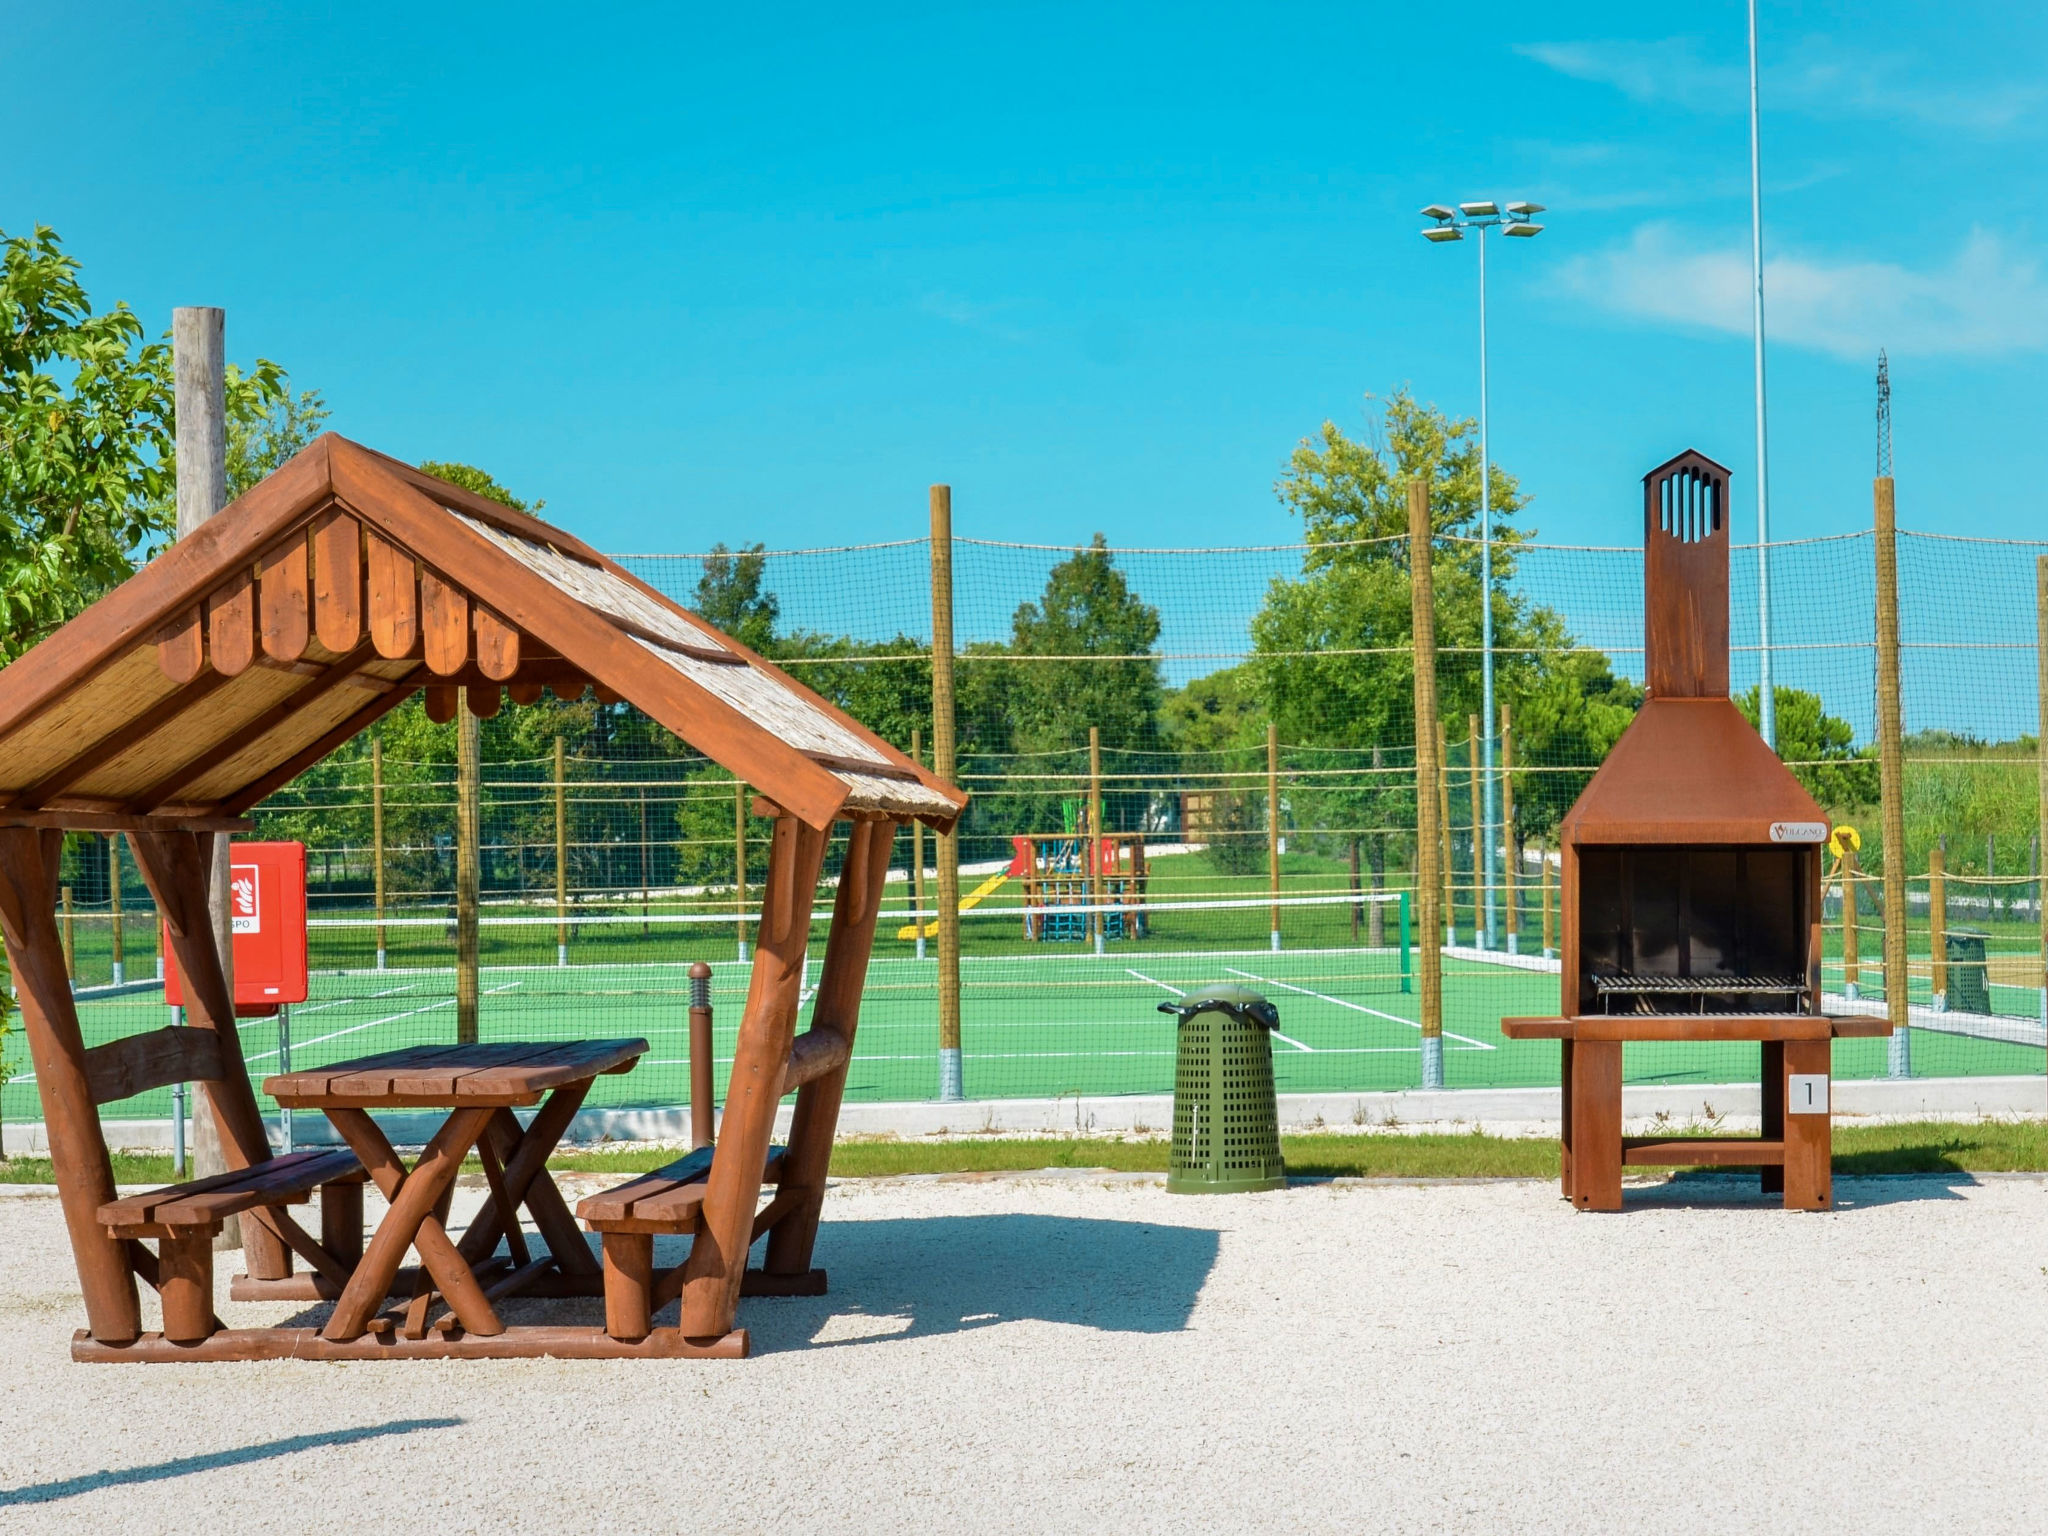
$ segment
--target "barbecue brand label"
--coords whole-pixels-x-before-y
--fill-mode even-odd
[[[1829,1093],[1829,1077],[1825,1074],[1795,1074],[1787,1075],[1786,1113],[1791,1114],[1827,1114],[1830,1108]]]
[[[1824,822],[1775,822],[1770,825],[1769,836],[1772,843],[1817,843],[1827,839],[1828,829]]]

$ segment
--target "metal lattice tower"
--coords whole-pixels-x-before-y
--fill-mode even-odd
[[[1877,390],[1876,420],[1877,426],[1876,474],[1879,479],[1892,477],[1891,394],[1886,353],[1881,347],[1878,360],[1876,380]]]

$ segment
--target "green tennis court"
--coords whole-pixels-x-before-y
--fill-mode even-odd
[[[1232,980],[1263,990],[1279,1004],[1282,1021],[1273,1056],[1282,1092],[1367,1092],[1417,1087],[1420,1080],[1419,1013],[1393,950],[1156,949],[1140,940],[1097,955],[1079,950],[964,957],[961,970],[966,1091],[972,1099],[1171,1092],[1174,1020],[1156,1010],[1160,1000],[1211,982]],[[687,1100],[687,966],[677,963],[485,966],[481,974],[480,1034],[486,1039],[642,1036],[652,1047],[633,1073],[599,1080],[592,1105],[665,1107]],[[455,1019],[452,968],[320,973],[310,999],[289,1012],[292,1064],[300,1068],[453,1037]],[[1559,987],[1555,974],[1452,956],[1444,965],[1446,1081],[1452,1088],[1548,1085],[1558,1081],[1558,1049],[1552,1041],[1513,1042],[1499,1032],[1501,1016],[1555,1012]],[[856,1101],[929,1100],[937,1091],[936,960],[881,955],[872,962],[848,1093]],[[1758,1070],[1755,1044],[1645,1044],[1629,1046],[1625,1069],[1630,1082],[1699,1083],[1742,1081]],[[1913,1068],[1917,1076],[2038,1073],[2044,1053],[2035,1046],[1915,1029]],[[80,1005],[88,1045],[156,1026],[168,1019],[159,993],[142,992]],[[714,970],[715,1045],[722,1092],[750,969],[729,961]],[[279,1020],[243,1020],[242,1046],[254,1079],[279,1070]],[[1835,1048],[1835,1072],[1844,1079],[1884,1075],[1885,1041],[1848,1039]],[[17,1035],[7,1043],[18,1073],[4,1091],[8,1119],[37,1118],[34,1079]],[[106,1106],[110,1119],[167,1116],[170,1092],[161,1090]]]

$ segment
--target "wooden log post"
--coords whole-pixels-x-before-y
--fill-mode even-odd
[[[1279,781],[1279,750],[1277,724],[1269,720],[1266,735],[1266,788],[1270,908],[1270,944],[1273,952],[1281,949],[1281,852]]]
[[[1413,683],[1416,736],[1417,851],[1416,900],[1418,915],[1422,1087],[1443,1087],[1442,1008],[1442,955],[1437,936],[1445,932],[1445,914],[1438,912],[1440,884],[1435,864],[1443,833],[1441,815],[1444,779],[1439,755],[1442,739],[1437,697],[1435,620],[1433,590],[1433,531],[1426,483],[1417,478],[1408,489],[1409,548],[1413,647]]]
[[[1361,835],[1371,838],[1371,861],[1372,889],[1375,899],[1383,895],[1385,889],[1386,869],[1384,820],[1383,777],[1385,771],[1383,749],[1378,742],[1372,747],[1372,764],[1375,792],[1370,803],[1374,806],[1374,820],[1382,824]],[[1366,942],[1369,947],[1378,948],[1385,945],[1384,904],[1377,899],[1368,908]],[[1354,868],[1358,849],[1358,840],[1355,836],[1352,843]]]
[[[931,541],[932,685],[934,773],[949,784],[956,779],[955,661],[950,486],[934,484],[930,492]],[[937,836],[939,1095],[943,1102],[964,1099],[960,966],[961,940],[959,908],[959,827]]]
[[[639,841],[639,869],[641,892],[642,937],[646,938],[651,930],[650,918],[651,904],[651,845],[649,824],[647,787],[644,783],[638,787]]]
[[[690,999],[688,1022],[691,1128],[693,1149],[711,1146],[715,1140],[715,1097],[713,1011],[711,1000],[712,967],[700,960],[689,967]]]
[[[557,941],[557,966],[568,966],[568,834],[566,810],[566,759],[564,738],[557,734],[553,744],[553,793],[555,906]]]
[[[1874,489],[1875,532],[1878,722],[1884,903],[1884,981],[1888,1017],[1896,1040],[1909,1025],[1910,979],[1908,940],[1909,913],[1903,797],[1904,768],[1894,488],[1891,476],[1877,478]],[[1942,942],[1937,932],[1933,955],[1938,979],[1943,966]],[[1941,1007],[1945,981],[1936,979],[1936,1007]]]
[[[1946,1011],[1947,971],[1946,948],[1947,927],[1945,850],[1945,834],[1941,834],[1929,852],[1928,882],[1929,886],[1930,983],[1934,1011]]]
[[[456,938],[456,1042],[473,1043],[479,1039],[479,952],[478,909],[480,890],[480,721],[468,707],[468,691],[465,687],[456,720],[457,730],[455,916]]]
[[[34,1066],[57,1187],[92,1335],[100,1343],[130,1343],[141,1335],[139,1300],[123,1241],[110,1236],[96,1218],[100,1206],[116,1199],[116,1188],[85,1064],[85,1050],[53,911],[63,838],[61,831],[0,827],[0,922]]]
[[[812,1014],[812,1028],[831,1031],[845,1039],[847,1058],[838,1067],[799,1088],[778,1197],[798,1202],[770,1233],[763,1267],[771,1274],[796,1275],[809,1272],[822,1207],[835,1131],[850,1067],[865,979],[896,830],[892,821],[862,820],[852,826]]]
[[[380,971],[387,969],[387,933],[385,924],[387,893],[383,758],[381,733],[371,738],[373,895],[375,918],[375,968]]]
[[[1556,934],[1555,921],[1556,912],[1554,900],[1555,886],[1549,849],[1543,844],[1538,843],[1538,854],[1541,866],[1542,898],[1542,953],[1546,960],[1555,955]]]
[[[1845,999],[1853,1001],[1860,997],[1860,970],[1857,855],[1854,847],[1844,847],[1840,868],[1841,900],[1842,954]]]
[[[1505,904],[1504,926],[1506,951],[1510,954],[1519,954],[1520,915],[1518,908],[1518,882],[1520,855],[1515,833],[1513,762],[1513,733],[1509,707],[1503,704],[1499,709],[1501,814],[1503,889]]]
[[[1456,942],[1456,905],[1454,876],[1455,872],[1450,827],[1449,800],[1449,771],[1446,727],[1439,716],[1435,726],[1436,759],[1438,767],[1435,795],[1437,801],[1445,946],[1454,946]]]
[[[75,988],[77,978],[75,938],[75,907],[73,886],[66,884],[60,887],[61,940],[66,978]]]
[[[689,1339],[720,1336],[731,1330],[753,1234],[753,1223],[799,1006],[812,907],[828,834],[784,813],[775,818],[758,940],[728,1084],[724,1113],[703,1203],[700,1226],[687,1263],[682,1293],[681,1330]]]
[[[926,899],[924,826],[922,822],[912,821],[912,872],[913,920],[916,959],[923,961],[926,957]],[[923,765],[922,732],[914,728],[911,733],[910,754],[914,762]]]

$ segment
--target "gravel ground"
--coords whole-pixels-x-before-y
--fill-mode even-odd
[[[471,1362],[115,1367],[73,1366],[65,1348],[81,1315],[54,1199],[0,1199],[0,1530],[174,1531],[406,1527],[423,1530],[1171,1530],[1600,1531],[1643,1522],[1662,1532],[2041,1530],[2048,1505],[2048,1180],[2026,1177],[1839,1181],[1836,1213],[1787,1215],[1730,1178],[1636,1191],[1622,1216],[1575,1214],[1539,1183],[1318,1185],[1258,1196],[1182,1198],[1141,1177],[1042,1175],[851,1182],[834,1188],[820,1249],[833,1296],[742,1303],[757,1355],[747,1362]],[[293,1308],[222,1304],[232,1325],[282,1320]],[[523,1315],[590,1318],[589,1303],[554,1303]]]

